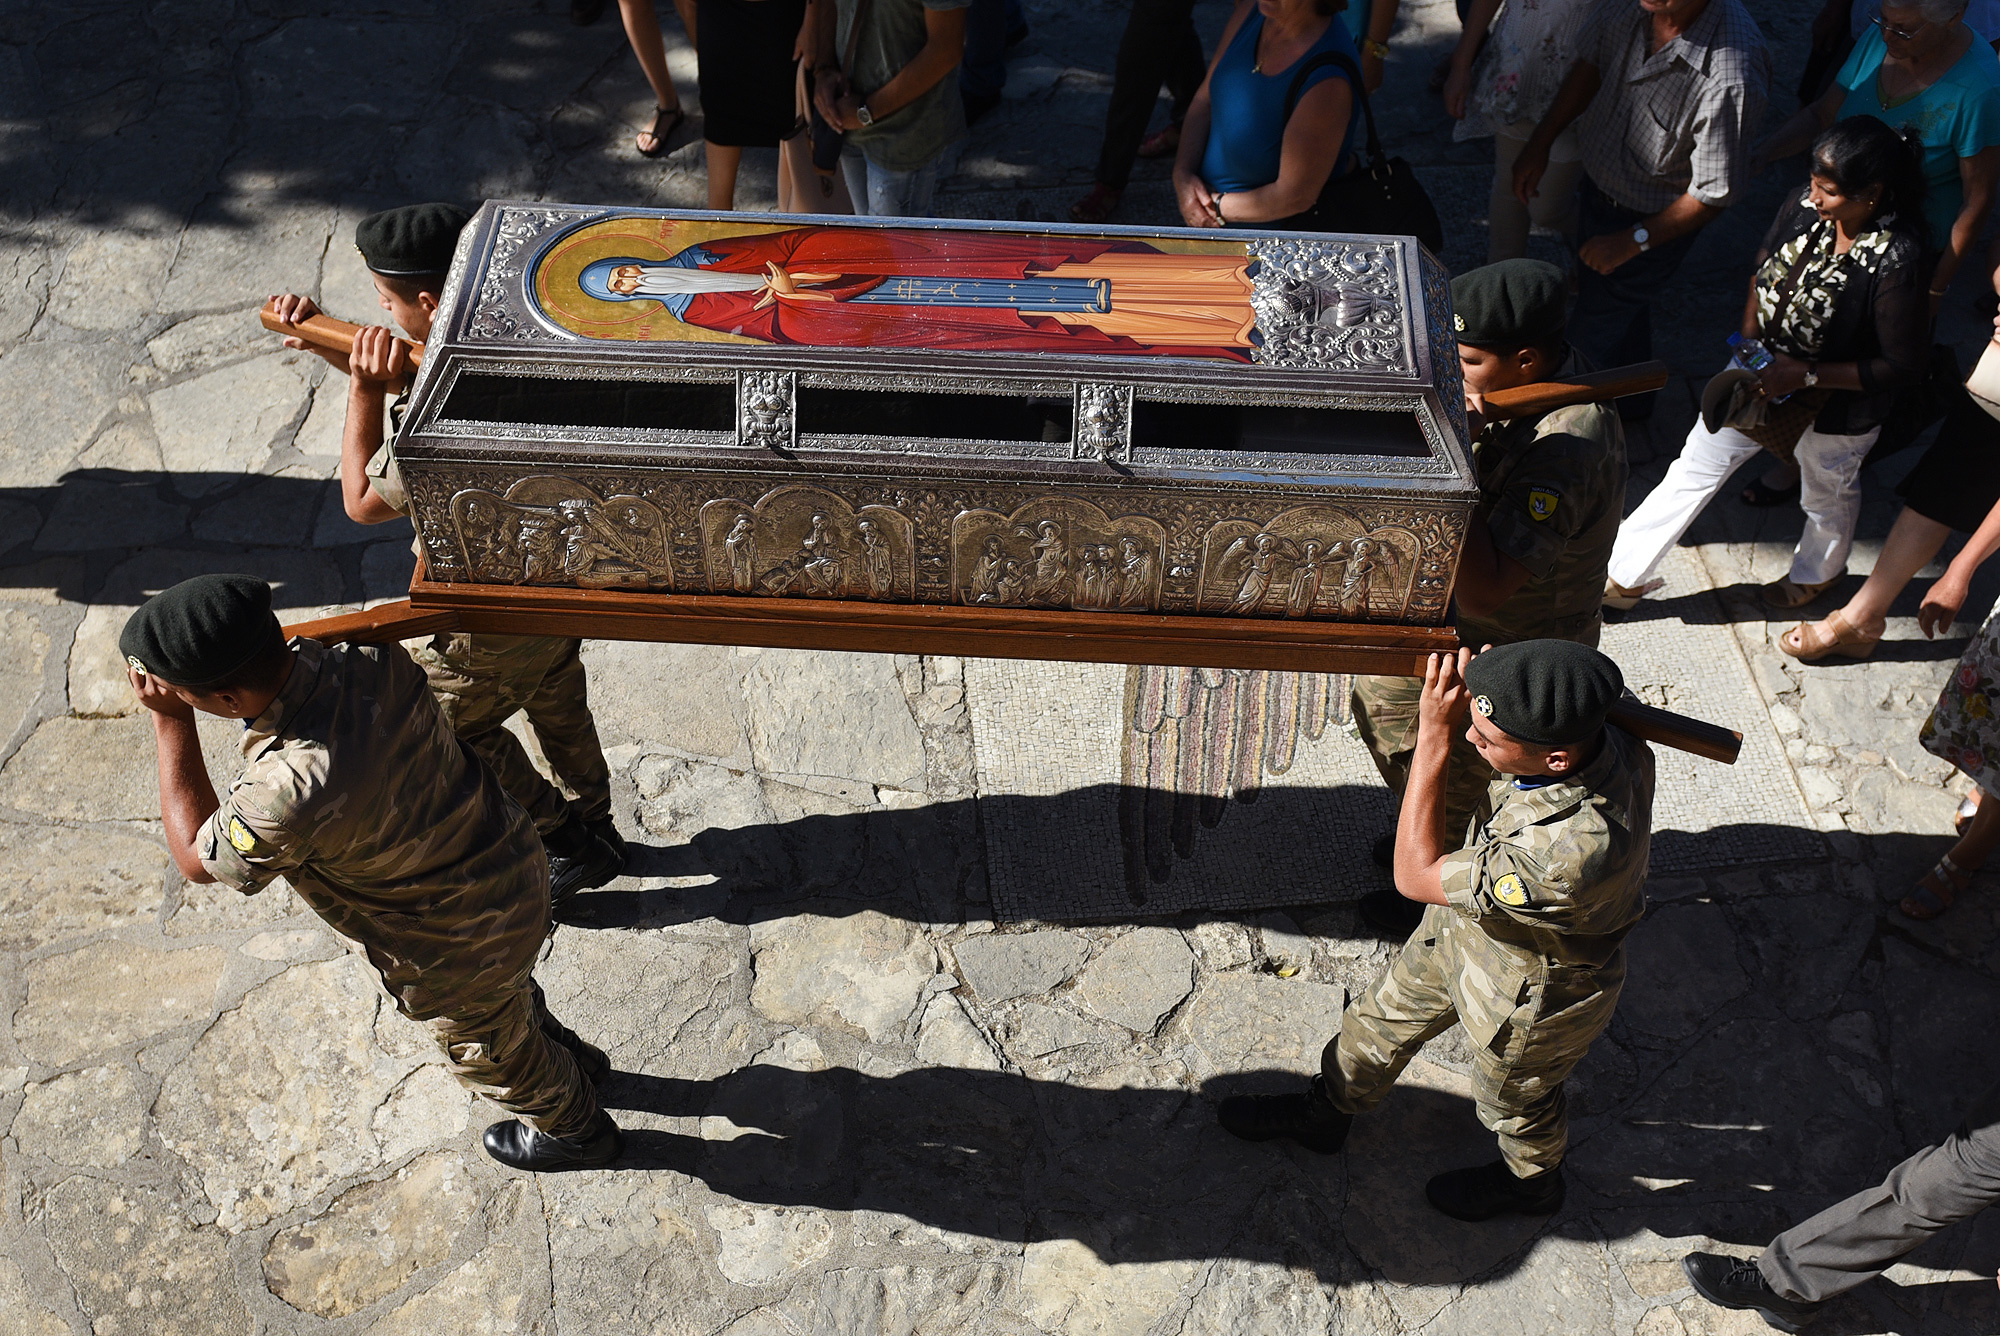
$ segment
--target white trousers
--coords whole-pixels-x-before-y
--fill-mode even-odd
[[[1762,449],[1744,433],[1727,427],[1713,433],[1697,420],[1681,452],[1659,484],[1621,526],[1607,570],[1610,581],[1634,589],[1652,578],[1666,555],[1739,466]],[[1809,428],[1802,436],[1797,451],[1806,524],[1794,554],[1789,577],[1799,584],[1815,584],[1837,577],[1845,568],[1860,510],[1859,468],[1879,434],[1879,427],[1858,435],[1826,435]]]

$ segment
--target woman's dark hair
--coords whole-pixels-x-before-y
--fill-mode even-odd
[[[1862,115],[1841,120],[1821,133],[1812,143],[1810,173],[1832,181],[1844,195],[1858,195],[1880,185],[1882,193],[1876,212],[1877,219],[1894,215],[1893,228],[1923,236],[1929,235],[1922,215],[1925,192],[1922,140],[1913,129],[1900,135],[1875,116]]]

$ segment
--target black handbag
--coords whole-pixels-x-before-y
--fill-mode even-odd
[[[1339,68],[1347,76],[1365,127],[1365,162],[1344,175],[1330,175],[1313,206],[1299,214],[1263,226],[1290,230],[1371,234],[1413,235],[1434,253],[1443,250],[1443,231],[1437,210],[1405,158],[1387,156],[1379,138],[1371,106],[1358,67],[1341,53],[1324,52],[1304,62],[1293,78],[1284,104],[1287,124],[1311,74],[1330,65]]]
[[[845,131],[836,128],[819,113],[815,97],[817,69],[807,72],[808,138],[814,170],[823,178],[830,178],[837,169],[845,144]],[[838,70],[844,82],[850,78],[862,25],[867,12],[867,0],[861,0],[853,14],[846,54]]]

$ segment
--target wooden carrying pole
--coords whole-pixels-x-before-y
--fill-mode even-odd
[[[260,323],[271,332],[298,337],[309,343],[343,353],[351,353],[355,336],[362,326],[323,315],[315,315],[291,326],[278,319],[271,304],[267,303],[259,312]],[[396,341],[404,345],[412,369],[420,366],[425,346],[399,337]]]
[[[1069,613],[1028,609],[999,610],[723,596],[631,594],[609,591],[434,584],[418,578],[412,597],[358,613],[287,626],[285,634],[324,641],[381,644],[452,631],[580,636],[589,638],[1107,662],[1143,662],[1310,671],[1370,671],[1393,675],[1419,675],[1429,652],[1452,649],[1457,638],[1447,629],[1316,624],[1267,619]],[[1741,733],[1645,704],[1629,696],[1612,707],[1611,721],[1639,738],[1727,764],[1735,763],[1741,747]]]
[[[1540,415],[1570,405],[1601,401],[1657,390],[1665,385],[1669,372],[1666,363],[1656,360],[1498,391],[1484,398],[1484,418],[1493,421]]]

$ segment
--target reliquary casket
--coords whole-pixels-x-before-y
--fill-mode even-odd
[[[489,201],[465,231],[395,446],[424,558],[412,606],[454,612],[466,626],[681,640],[1238,666],[1405,671],[1422,651],[1454,644],[1447,611],[1465,523],[1475,498],[1445,270],[1412,238],[760,216]]]

